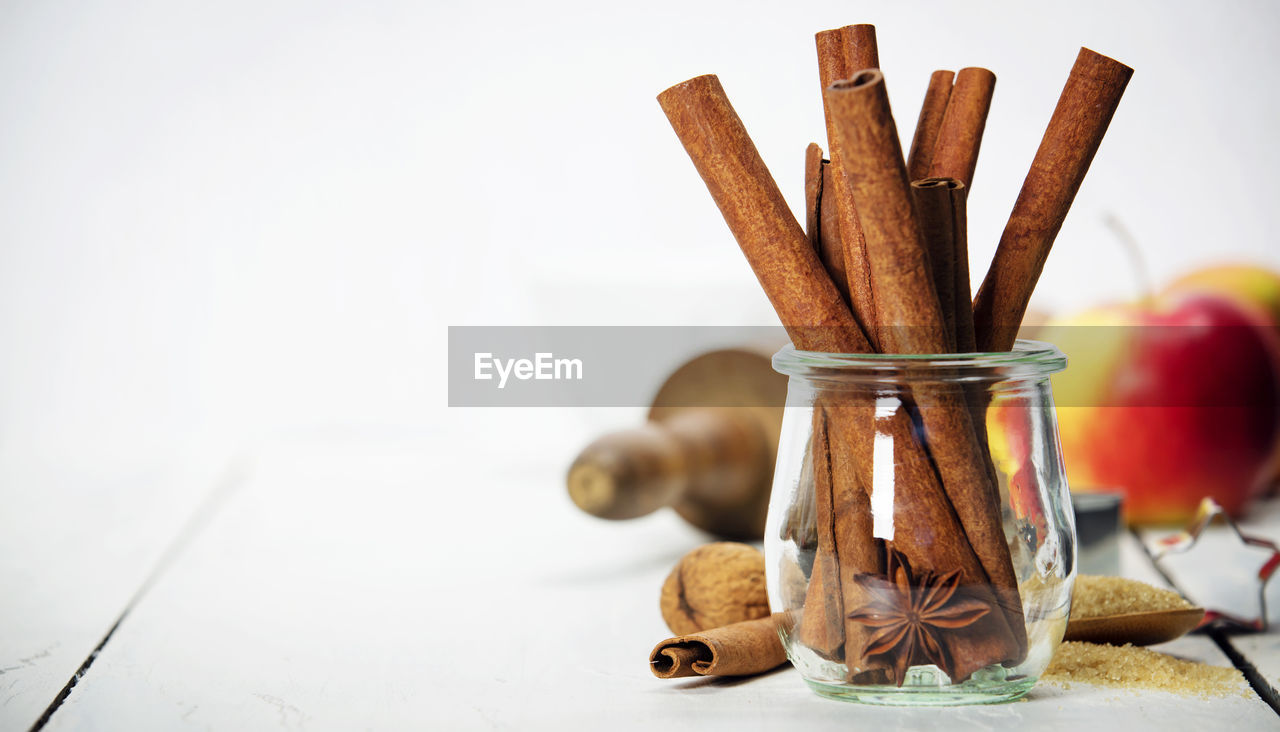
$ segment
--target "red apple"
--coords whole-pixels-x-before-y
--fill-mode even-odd
[[[1261,310],[1280,336],[1280,273],[1252,264],[1235,263],[1211,265],[1188,273],[1177,279],[1164,291],[1168,294],[1209,293],[1226,297],[1244,305]],[[1268,470],[1270,487],[1273,491],[1280,490],[1280,434],[1278,436],[1271,464]]]
[[[1053,378],[1068,479],[1073,489],[1114,488],[1126,493],[1126,517],[1131,523],[1162,524],[1188,521],[1202,497],[1210,495],[1231,513],[1238,516],[1261,487],[1280,423],[1280,340],[1256,311],[1212,294],[1160,298],[1147,303],[1096,309],[1050,326],[1044,336],[1068,353],[1069,369]]]

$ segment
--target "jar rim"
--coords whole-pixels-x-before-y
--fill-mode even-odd
[[[990,375],[1000,378],[1046,376],[1065,370],[1067,363],[1067,356],[1051,343],[1019,338],[1011,351],[943,354],[890,354],[872,353],[858,354],[832,353],[800,350],[788,343],[773,356],[772,363],[775,370],[787,376],[808,376],[831,375],[836,372],[887,374],[907,371],[925,373],[939,368],[975,376]]]

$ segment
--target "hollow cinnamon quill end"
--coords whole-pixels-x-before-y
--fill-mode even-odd
[[[675,678],[694,675],[741,676],[757,674],[773,669],[786,661],[786,654],[778,634],[778,627],[786,623],[785,613],[779,613],[774,616],[745,621],[693,634],[668,639],[655,646],[649,657],[650,669],[658,678]]]
[[[656,677],[666,679],[700,675],[693,669],[696,663],[710,661],[710,651],[704,646],[693,644],[673,644],[669,641],[663,641],[651,653],[649,661],[651,671]]]

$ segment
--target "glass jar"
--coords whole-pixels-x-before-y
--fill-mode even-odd
[[[769,599],[789,658],[815,692],[828,697],[877,704],[933,705],[1000,702],[1023,696],[1041,676],[1065,631],[1075,570],[1075,528],[1059,442],[1049,376],[1065,368],[1066,357],[1052,345],[1023,340],[1011,352],[931,356],[849,355],[798,351],[789,346],[774,355],[774,369],[790,377],[765,539]]]

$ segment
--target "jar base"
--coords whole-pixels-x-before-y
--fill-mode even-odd
[[[994,704],[1013,701],[1027,694],[1035,684],[1035,678],[1022,678],[997,683],[968,681],[956,685],[908,686],[864,686],[845,684],[831,684],[813,680],[805,679],[810,688],[820,696],[841,701],[884,706],[940,706]]]

